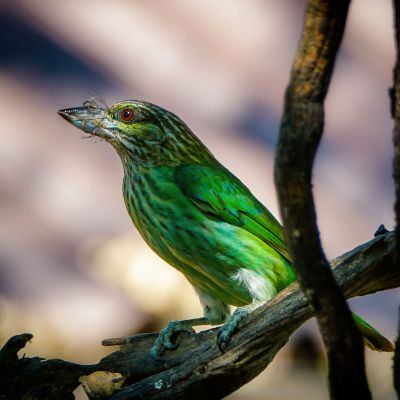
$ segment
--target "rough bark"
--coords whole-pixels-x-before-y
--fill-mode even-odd
[[[393,167],[393,173],[395,188],[395,203],[394,207],[396,222],[396,228],[395,228],[397,248],[396,260],[399,265],[400,259],[400,253],[399,255],[400,247],[400,61],[399,57],[400,53],[400,0],[394,0],[394,16],[395,34],[396,56],[396,61],[393,73],[393,87],[391,90],[391,113],[394,120],[393,139],[394,150]]]
[[[394,150],[393,167],[393,175],[395,187],[395,203],[394,207],[396,223],[395,232],[395,263],[400,269],[400,56],[400,0],[393,0],[394,16],[395,37],[396,55],[396,61],[393,72],[393,87],[390,92],[391,96],[391,113],[394,120],[393,139]],[[398,398],[400,398],[400,322],[399,324],[398,337],[396,344],[394,362],[394,385],[397,392]]]
[[[120,350],[112,353],[95,365],[82,365],[70,363],[60,360],[45,360],[38,358],[17,358],[17,353],[33,335],[23,334],[10,339],[0,352],[0,369],[1,373],[0,392],[8,400],[27,398],[31,400],[64,399],[72,399],[72,391],[78,384],[78,377],[100,371],[107,371],[122,374],[124,387],[110,396],[95,395],[96,391],[94,386],[92,398],[106,398],[114,400],[139,399],[220,399],[247,383],[268,366],[276,354],[286,343],[293,332],[303,323],[313,315],[313,311],[296,282],[280,293],[276,297],[244,319],[225,353],[221,353],[216,344],[216,329],[211,329],[196,335],[185,334],[178,339],[180,345],[176,351],[170,351],[165,354],[162,362],[154,361],[148,353],[157,336],[157,333],[134,336],[124,341],[129,344],[123,345]],[[331,262],[337,282],[346,297],[353,297],[400,286],[400,272],[392,263],[394,244],[394,233],[385,233],[335,259]],[[108,344],[113,344],[114,340],[107,340]]]
[[[286,237],[300,285],[314,309],[327,354],[330,397],[334,399],[344,399],[349,397],[349,386],[353,389],[360,399],[371,399],[365,372],[364,353],[361,336],[356,327],[344,297],[332,276],[320,242],[312,190],[312,169],[317,149],[323,133],[324,117],[324,102],[331,78],[336,56],[344,31],[350,0],[308,0],[304,28],[291,73],[290,81],[286,92],[284,111],[276,156],[275,177],[281,213],[285,229]]]

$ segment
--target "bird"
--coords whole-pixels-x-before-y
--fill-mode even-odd
[[[173,341],[173,336],[182,332],[194,332],[193,327],[203,325],[222,325],[217,334],[217,344],[222,351],[226,349],[242,318],[296,280],[296,276],[281,224],[241,181],[219,162],[210,151],[177,115],[149,102],[137,100],[128,100],[115,103],[109,107],[100,99],[90,98],[81,106],[59,110],[59,115],[73,125],[89,135],[103,139],[114,147],[122,162],[124,172],[123,185],[123,195],[126,207],[133,223],[150,248],[169,264],[182,273],[193,287],[198,296],[203,309],[203,316],[186,320],[171,321],[160,333],[150,352],[154,359],[159,359],[165,351],[174,349],[178,346]],[[363,337],[365,344],[374,350],[393,351],[393,344],[360,317],[353,313],[354,320]],[[237,307],[231,316],[230,306]]]

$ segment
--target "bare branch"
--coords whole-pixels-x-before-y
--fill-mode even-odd
[[[244,319],[225,353],[221,353],[216,345],[216,329],[207,330],[196,335],[185,335],[179,338],[180,346],[176,351],[167,352],[163,362],[154,361],[148,354],[158,334],[137,335],[130,339],[131,344],[122,346],[121,350],[110,354],[95,365],[85,366],[68,363],[61,360],[49,360],[44,362],[37,358],[17,358],[16,351],[24,346],[29,337],[18,337],[12,341],[19,346],[6,345],[0,352],[0,368],[2,375],[0,386],[0,395],[6,395],[8,400],[26,398],[43,400],[56,398],[61,400],[72,399],[71,391],[78,383],[77,379],[81,375],[99,371],[117,372],[123,375],[125,388],[108,398],[114,400],[139,399],[149,398],[156,399],[220,399],[251,380],[263,370],[285,344],[293,332],[314,313],[296,283],[280,292],[276,297]],[[332,261],[335,278],[346,296],[353,297],[400,286],[400,271],[393,266],[392,259],[394,248],[394,233],[385,233]]]
[[[334,281],[320,242],[313,199],[311,178],[314,159],[323,132],[324,118],[324,101],[329,85],[337,52],[343,35],[349,6],[349,0],[308,0],[302,36],[292,69],[290,81],[286,92],[284,112],[276,156],[275,177],[280,207],[287,240],[301,288],[306,295],[315,312],[328,357],[330,395],[333,400],[346,398],[349,386],[353,388],[360,399],[371,399],[365,372],[363,348],[361,336],[356,327],[346,302],[340,290]]]
[[[396,48],[397,50],[396,62],[393,73],[394,86],[391,90],[391,104],[392,116],[394,120],[393,140],[394,148],[393,170],[393,174],[395,186],[395,193],[396,197],[395,202],[396,230],[397,254],[397,262],[400,262],[400,182],[400,0],[394,0],[394,11]]]
[[[396,220],[395,237],[396,244],[395,247],[395,264],[400,266],[400,0],[393,0],[396,52],[397,50],[396,61],[393,73],[394,86],[391,90],[391,106],[392,116],[394,120],[393,141],[394,149],[393,170],[393,174],[395,186],[395,216]],[[398,337],[396,344],[394,362],[394,385],[398,396],[400,399],[400,320],[399,323]]]
[[[400,308],[399,306],[398,319],[398,334],[397,339],[395,343],[395,353],[394,357],[393,374],[393,381],[394,387],[397,393],[397,397],[400,398]]]

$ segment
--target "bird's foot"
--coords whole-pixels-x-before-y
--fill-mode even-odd
[[[217,337],[217,344],[220,350],[224,352],[231,340],[233,335],[237,328],[240,321],[247,315],[260,306],[264,302],[254,302],[246,306],[237,308],[232,315],[228,322],[219,329]]]
[[[220,328],[217,335],[217,344],[219,348],[223,353],[229,344],[234,333],[235,332],[240,321],[244,316],[244,315],[235,312],[231,317],[229,321]]]
[[[189,319],[188,321],[175,321],[169,322],[167,326],[160,333],[150,352],[151,356],[156,360],[161,360],[160,356],[164,351],[166,349],[171,350],[175,350],[178,346],[177,344],[172,342],[173,336],[182,332],[195,333],[195,332]]]

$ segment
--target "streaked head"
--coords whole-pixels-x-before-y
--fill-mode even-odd
[[[103,139],[112,144],[121,157],[123,163],[133,163],[150,166],[165,165],[178,165],[186,163],[208,163],[215,159],[208,150],[191,131],[182,120],[172,113],[151,103],[133,100],[118,102],[109,107],[94,98],[84,102],[83,106],[59,110],[60,115],[75,126],[85,132]]]

